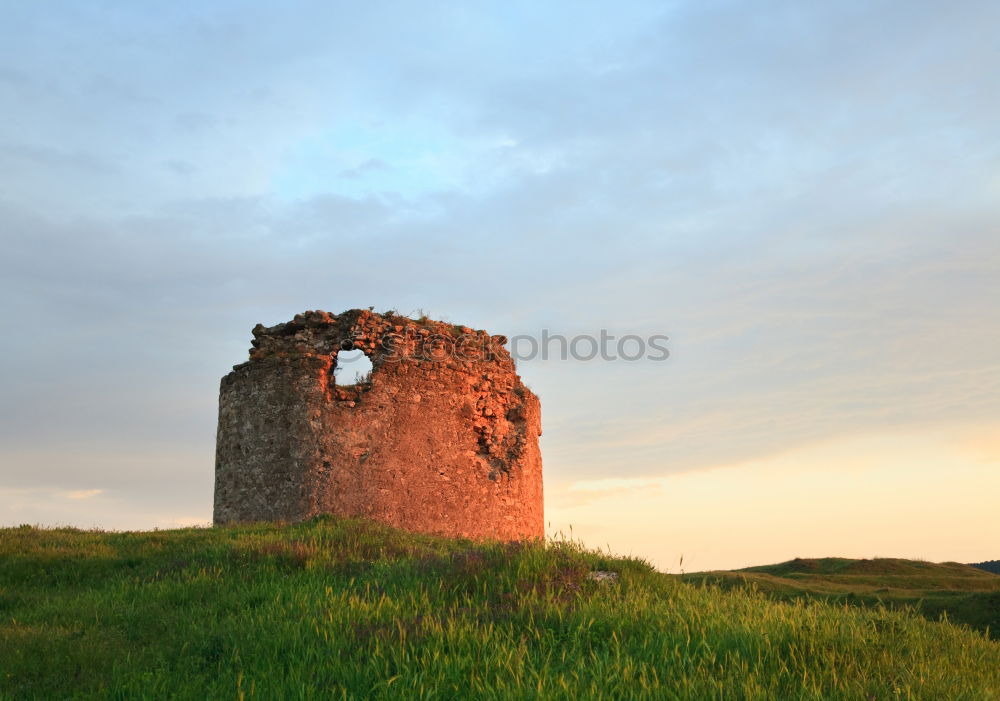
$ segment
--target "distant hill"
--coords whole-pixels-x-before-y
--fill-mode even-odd
[[[836,558],[826,558],[810,559],[797,558],[780,564],[745,568],[737,571],[767,573],[782,576],[788,575],[795,576],[821,575],[825,577],[834,576],[850,576],[854,582],[857,576],[872,577],[930,577],[938,580],[968,577],[981,578],[980,573],[969,571],[972,566],[955,562],[933,563],[920,560],[912,560],[892,558],[858,559]]]
[[[809,598],[869,607],[882,605],[897,608],[910,606],[932,621],[944,617],[989,634],[992,638],[1000,640],[1000,577],[983,567],[951,562],[941,563],[889,558],[861,559],[833,558],[804,559],[797,558],[786,562],[731,571],[706,572],[684,575],[685,579],[719,584],[725,588],[740,587],[755,588],[778,600]]]
[[[978,563],[971,563],[970,566],[995,574],[1000,575],[1000,560],[991,560]]]

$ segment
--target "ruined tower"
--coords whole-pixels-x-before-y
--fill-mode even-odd
[[[216,524],[264,520],[295,521],[325,513],[371,518],[408,530],[474,538],[521,539],[543,537],[539,399],[522,384],[501,336],[423,318],[415,320],[392,313],[351,310],[338,315],[312,310],[274,327],[255,326],[249,361],[236,366],[221,382],[217,444],[214,516]],[[335,375],[338,353],[358,349],[372,361],[371,375],[350,385],[351,378]]]

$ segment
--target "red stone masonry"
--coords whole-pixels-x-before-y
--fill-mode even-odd
[[[339,315],[312,310],[274,327],[255,326],[249,362],[238,365],[221,382],[216,467],[214,520],[217,524],[258,521],[298,521],[323,513],[370,518],[412,531],[457,536],[511,540],[544,537],[539,399],[522,384],[501,337],[441,322],[352,309]],[[373,361],[371,378],[353,385],[336,384],[334,372],[339,351],[360,349]]]

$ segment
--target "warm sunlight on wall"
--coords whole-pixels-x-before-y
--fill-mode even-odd
[[[911,431],[853,437],[809,446],[771,457],[699,471],[639,479],[607,479],[547,485],[546,517],[552,533],[561,529],[590,546],[610,546],[613,551],[646,557],[663,570],[678,572],[683,554],[683,570],[729,569],[782,561],[797,557],[897,557],[970,562],[996,558],[1000,534],[1000,517],[996,517],[1000,487],[1000,425],[940,430],[915,429]]]

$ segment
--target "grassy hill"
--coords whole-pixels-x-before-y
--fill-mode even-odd
[[[898,611],[844,606],[802,599],[782,603],[740,586],[726,589],[659,574],[643,562],[585,551],[572,544],[480,544],[407,534],[363,521],[321,519],[303,524],[127,533],[21,528],[0,530],[0,698],[224,699],[431,698],[568,699],[981,699],[1000,698],[1000,645],[971,630]],[[589,575],[595,571],[617,571],[617,582],[598,582]],[[791,572],[744,574],[794,579]]]
[[[1000,576],[973,566],[951,562],[941,563],[886,558],[866,559],[823,558],[819,559],[796,559],[783,563],[728,572],[712,572],[683,575],[687,581],[712,583],[728,589],[752,587],[776,599],[791,600],[804,597],[851,605],[911,608],[933,621],[945,616],[951,621],[966,624],[989,635],[994,639],[1000,639]]]

